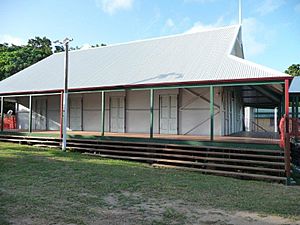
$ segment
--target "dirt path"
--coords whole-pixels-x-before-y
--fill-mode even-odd
[[[300,221],[294,221],[290,219],[269,215],[263,216],[256,213],[242,212],[233,212],[211,208],[205,208],[200,205],[196,205],[192,203],[178,200],[176,201],[165,200],[156,198],[146,198],[142,194],[126,192],[121,192],[120,194],[112,193],[108,195],[103,199],[105,203],[98,207],[93,207],[89,208],[89,215],[80,215],[81,220],[80,224],[103,225],[182,225],[186,224],[199,225],[300,225]],[[9,222],[11,224],[22,225],[45,224],[76,225],[72,223],[61,223],[57,221],[49,221],[44,218],[38,217],[34,215],[23,215],[23,218],[18,217],[12,218]]]
[[[105,199],[107,205],[106,209],[101,208],[91,209],[98,212],[100,220],[96,220],[87,222],[95,225],[98,224],[105,225],[120,224],[124,225],[145,224],[161,225],[166,224],[183,224],[216,225],[293,225],[300,224],[300,221],[296,221],[276,216],[262,216],[255,213],[241,212],[227,212],[223,210],[213,209],[205,209],[200,206],[192,205],[185,202],[177,201],[159,201],[156,199],[149,199],[146,201],[139,201],[142,197],[138,194],[135,194],[124,192],[120,195],[110,194]]]

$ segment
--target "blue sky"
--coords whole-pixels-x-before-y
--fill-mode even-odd
[[[50,0],[0,0],[0,43],[6,42],[18,44],[25,44],[29,38],[37,36],[46,36],[53,41],[67,37],[73,38],[72,46],[85,46],[89,44],[103,43],[110,44],[193,31],[214,27],[236,24],[238,20],[238,0]],[[243,36],[245,55],[246,59],[278,70],[283,71],[290,65],[294,63],[300,63],[300,0],[243,0]]]

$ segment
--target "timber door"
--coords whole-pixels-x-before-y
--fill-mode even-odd
[[[71,96],[69,102],[69,125],[70,129],[76,131],[82,130],[82,97],[80,96]]]
[[[163,134],[177,134],[178,132],[178,125],[177,116],[178,112],[177,101],[177,95],[161,95],[160,98],[160,133]]]
[[[35,130],[46,130],[46,119],[47,103],[46,99],[38,99],[35,101],[35,105],[34,122],[34,126]]]
[[[124,105],[125,100],[124,97],[120,96],[122,97],[111,97],[110,100],[110,130],[111,132],[120,133],[124,133],[125,131],[124,121],[125,119],[125,109]]]

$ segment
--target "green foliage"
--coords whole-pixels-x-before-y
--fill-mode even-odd
[[[18,72],[43,59],[52,54],[51,43],[49,39],[45,37],[41,38],[40,37],[36,37],[33,39],[28,40],[28,44],[23,46],[9,45],[6,43],[0,45],[0,81]]]
[[[55,50],[54,49],[54,53],[64,52],[65,51],[64,46],[58,45],[59,46],[54,46]],[[101,44],[91,45],[91,48],[100,47],[108,46],[106,44],[102,43]],[[71,51],[76,50],[80,50],[80,47],[76,46],[77,47],[72,47],[72,46],[68,49]]]
[[[90,46],[93,48],[96,47],[103,47],[107,46],[107,44],[101,43],[100,45],[98,44]]]
[[[64,47],[62,46],[54,46],[55,48],[54,53],[63,52],[65,51]]]
[[[285,74],[286,73],[292,76],[300,76],[300,64],[291,64],[293,65],[289,66],[287,70],[285,70]]]
[[[43,59],[53,54],[52,49],[51,42],[52,41],[45,37],[42,38],[40,37],[36,37],[33,39],[29,39],[27,45],[18,46],[16,45],[10,45],[7,43],[0,44],[0,81],[7,78],[12,75],[22,70]],[[54,47],[54,53],[61,52],[65,52],[64,46],[60,45]],[[106,46],[106,44],[98,44],[91,46],[92,48]],[[75,47],[70,47],[70,51],[81,49],[77,46]]]

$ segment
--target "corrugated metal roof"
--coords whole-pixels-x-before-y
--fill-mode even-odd
[[[125,85],[153,84],[187,82],[236,80],[254,78],[259,78],[282,77],[287,75],[250,62],[229,54],[232,50],[241,26],[229,26],[196,33],[178,35],[148,40],[132,42],[85,50],[71,51],[69,55],[70,59],[69,74],[69,85],[70,89],[76,89]],[[37,92],[63,89],[64,65],[64,53],[57,53],[31,66],[0,82],[0,93],[27,92]]]
[[[300,94],[300,77],[294,77],[290,86],[289,91],[291,93],[296,93]]]

